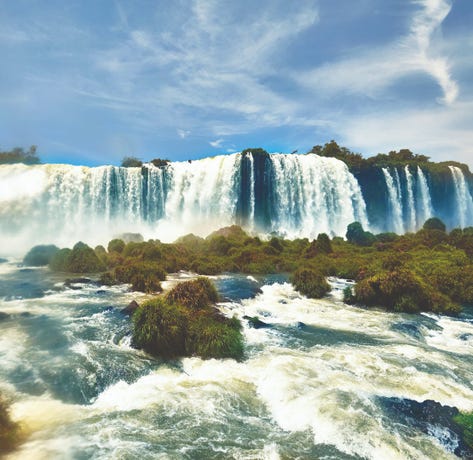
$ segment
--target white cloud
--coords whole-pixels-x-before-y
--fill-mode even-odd
[[[214,141],[210,141],[209,144],[214,148],[221,148],[224,141],[223,139],[218,139]]]
[[[191,131],[187,130],[179,129],[177,129],[177,133],[178,135],[181,139],[185,139],[187,137],[191,134]]]
[[[428,155],[437,160],[454,160],[461,161],[473,166],[471,147],[473,143],[473,132],[470,128],[473,124],[473,101],[459,102],[451,106],[438,106],[434,109],[418,109],[378,113],[374,112],[362,117],[347,117],[339,122],[339,133],[344,143],[353,149],[368,154],[374,154],[402,148],[409,148],[414,152]]]
[[[347,94],[358,93],[374,98],[379,98],[390,86],[401,78],[415,74],[427,73],[439,84],[443,94],[442,102],[449,105],[456,100],[458,93],[458,85],[452,78],[448,61],[445,57],[440,56],[433,39],[434,34],[439,30],[443,21],[450,11],[452,5],[446,0],[414,0],[421,8],[412,18],[407,36],[381,47],[376,47],[360,52],[357,56],[342,60],[328,63],[312,70],[294,75],[295,80],[301,85],[306,86],[317,92],[325,92],[325,97],[330,97],[335,93],[342,92]]]

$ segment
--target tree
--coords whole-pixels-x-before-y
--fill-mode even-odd
[[[446,226],[443,222],[443,221],[436,217],[432,217],[434,218],[430,218],[423,224],[423,229],[428,230],[439,230],[443,232],[446,232]]]
[[[143,162],[137,158],[135,157],[129,156],[127,156],[123,158],[121,165],[123,167],[141,167],[143,164]]]
[[[39,164],[40,160],[37,154],[37,145],[31,145],[27,152],[23,148],[17,147],[13,148],[11,151],[0,151],[0,164],[10,164],[21,163],[29,165]]]

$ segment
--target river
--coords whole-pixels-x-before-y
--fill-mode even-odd
[[[403,413],[404,402],[432,400],[467,411],[473,411],[473,312],[468,310],[457,319],[428,314],[420,315],[395,314],[345,305],[340,298],[347,281],[332,279],[332,294],[321,300],[309,300],[296,293],[282,276],[253,278],[242,275],[225,275],[213,278],[224,300],[218,306],[226,315],[257,316],[271,327],[254,329],[243,319],[246,353],[244,361],[187,359],[165,363],[131,347],[131,320],[120,312],[132,299],[143,300],[143,295],[127,291],[127,286],[105,287],[87,283],[64,286],[64,278],[47,270],[21,267],[12,259],[0,265],[0,389],[12,402],[11,415],[24,426],[26,441],[7,459],[296,459],[439,459],[458,458],[453,452],[460,442],[455,434],[440,424],[415,419]],[[184,272],[173,279],[187,278]]]

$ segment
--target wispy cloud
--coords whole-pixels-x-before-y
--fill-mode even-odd
[[[417,74],[426,73],[433,77],[442,90],[443,96],[440,100],[447,104],[453,103],[458,95],[458,86],[451,75],[450,68],[447,58],[440,55],[438,48],[434,42],[434,34],[439,31],[442,23],[450,11],[452,4],[446,0],[415,0],[414,2],[419,8],[410,22],[408,32],[405,36],[391,42],[381,47],[372,47],[360,52],[356,56],[326,64],[304,73],[300,73],[294,76],[300,85],[311,87],[315,92],[324,91],[326,97],[330,97],[333,93],[342,92],[346,94],[359,93],[371,98],[383,97],[382,91],[387,90],[394,83],[402,78]]]
[[[223,144],[224,140],[222,139],[216,139],[218,140],[210,141],[209,144],[214,148],[221,148]]]

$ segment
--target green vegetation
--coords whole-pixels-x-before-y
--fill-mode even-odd
[[[141,160],[135,157],[129,156],[127,156],[123,158],[121,165],[123,167],[142,167],[143,163]]]
[[[206,277],[177,284],[166,296],[159,296],[146,302],[136,310],[133,316],[133,345],[144,350],[153,355],[167,359],[189,356],[199,356],[205,359],[216,358],[226,358],[241,359],[243,355],[243,339],[241,333],[241,323],[235,318],[229,319],[220,313],[213,305],[217,298],[217,293],[212,283]]]
[[[154,166],[159,168],[163,168],[170,164],[170,160],[166,159],[163,159],[157,158],[150,161]]]
[[[321,298],[331,290],[330,286],[321,272],[313,269],[302,268],[297,270],[292,277],[291,281],[297,291],[310,298]]]
[[[345,162],[352,172],[356,174],[367,171],[373,168],[392,167],[402,167],[407,165],[414,166],[420,166],[424,170],[428,171],[434,176],[440,176],[444,174],[450,175],[449,165],[460,167],[465,173],[470,173],[467,165],[453,161],[443,162],[437,163],[431,162],[429,157],[421,154],[415,154],[408,149],[401,149],[398,151],[391,151],[387,154],[381,153],[365,159],[361,154],[352,152],[345,147],[340,147],[333,139],[323,146],[319,145],[314,146],[309,153],[320,155],[319,156],[335,158]]]
[[[0,394],[0,456],[14,449],[18,443],[20,434],[19,430],[19,426],[11,420],[9,413],[8,406]]]
[[[10,164],[21,163],[29,165],[39,164],[40,160],[37,154],[37,146],[33,145],[26,152],[23,148],[17,147],[14,148],[10,151],[0,151],[0,164]]]
[[[467,445],[471,448],[473,448],[473,413],[461,413],[453,417],[454,422],[456,422],[460,426],[463,435],[463,439]]]
[[[66,248],[57,251],[52,257],[49,263],[49,267],[54,271],[62,272],[81,273],[95,273],[104,271],[106,267],[91,247],[79,241],[73,248],[72,250]]]
[[[442,232],[446,232],[446,226],[439,218],[433,217],[434,218],[430,218],[423,224],[423,229],[428,230],[437,230]]]
[[[105,284],[130,283],[133,289],[148,293],[161,292],[161,283],[167,274],[183,270],[205,275],[216,275],[226,272],[256,274],[283,273],[291,274],[295,288],[309,297],[321,297],[329,290],[325,277],[334,276],[355,280],[357,284],[345,292],[345,301],[353,304],[382,307],[390,310],[411,312],[428,311],[457,315],[463,305],[473,305],[473,228],[456,229],[447,234],[444,224],[438,219],[432,217],[419,232],[400,236],[393,233],[373,234],[365,231],[359,222],[351,223],[347,229],[347,240],[337,237],[331,239],[323,233],[313,240],[303,239],[287,240],[273,236],[268,242],[249,235],[236,225],[220,229],[203,238],[191,234],[182,237],[172,244],[163,243],[158,240],[124,242],[121,238],[110,241],[107,252],[101,245],[94,250],[80,242],[72,249],[62,249],[56,252],[48,265],[54,271],[83,273],[102,272],[101,281]],[[167,300],[198,311],[216,300],[216,293],[207,299],[202,293],[207,291],[206,281],[196,281],[192,289],[193,294],[200,286],[201,294],[193,298],[183,287],[173,293],[176,297]]]
[[[23,260],[23,264],[27,266],[44,266],[48,265],[54,256],[59,250],[58,246],[52,245],[39,245],[33,247],[25,256]]]

